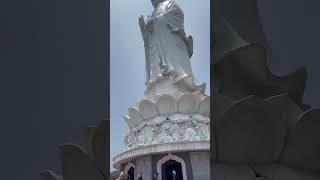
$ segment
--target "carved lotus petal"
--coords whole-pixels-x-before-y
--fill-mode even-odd
[[[287,93],[296,104],[301,104],[307,77],[307,73],[305,68],[300,68],[294,72],[283,76],[277,76],[271,72],[268,66],[267,67],[266,49],[259,46],[253,43],[249,45],[244,45],[243,47],[228,53],[228,55],[224,56],[220,61],[214,64],[213,69],[213,86],[219,89],[219,92],[233,99],[240,100],[252,94],[254,94],[259,97],[266,98],[283,93]]]
[[[91,179],[100,180],[104,180],[104,177],[100,170],[96,167],[95,163],[89,156],[83,148],[78,145],[68,144],[59,147],[61,161],[62,173],[63,179],[67,180],[71,180],[75,179],[80,180],[86,180]]]
[[[178,112],[183,113],[192,113],[197,112],[199,107],[200,101],[201,101],[199,97],[191,93],[185,93],[179,98],[178,105]]]
[[[136,127],[136,130],[139,131],[144,128],[147,124],[144,120],[141,124],[140,122],[140,125]]]
[[[234,102],[235,101],[233,101],[227,97],[222,95],[214,95],[213,98],[213,102],[212,106],[213,112],[213,121],[220,119],[225,112],[226,111],[231,107]]]
[[[208,96],[204,98],[201,102],[199,106],[199,108],[198,113],[199,113],[207,117],[210,117],[210,96]]]
[[[61,176],[50,170],[47,171],[43,173],[41,173],[41,177],[42,176],[44,180],[62,180],[62,176]]]
[[[221,180],[257,180],[257,178],[254,172],[250,167],[242,166],[229,166],[222,164],[215,164],[211,165],[211,172],[214,179]]]
[[[160,96],[157,101],[156,104],[157,109],[160,115],[168,115],[173,113],[178,112],[178,108],[176,99],[172,96],[165,94],[161,96]]]
[[[296,104],[294,102],[288,95],[284,94],[276,96],[275,96],[265,99],[265,101],[270,103],[275,107],[279,109],[282,113],[284,117],[288,121],[289,125],[290,128],[293,129],[298,121],[299,116],[303,113],[302,109]]]
[[[126,115],[124,116],[123,117],[124,120],[128,126],[131,131],[135,126],[131,120],[130,122],[130,117]]]
[[[108,135],[107,133],[109,129],[108,122],[107,120],[103,120],[100,124],[96,129],[91,142],[92,144],[92,152],[94,159],[96,162],[96,163],[102,172],[106,169],[107,169],[107,164],[109,163],[107,160],[109,155],[105,153],[107,151],[108,147]]]
[[[202,92],[198,91],[193,93],[191,94],[195,94],[193,95],[198,96],[201,101],[203,99],[208,96],[205,96]]]
[[[155,104],[148,100],[142,100],[139,104],[139,111],[141,114],[143,118],[144,119],[148,119],[152,118],[156,116],[158,116],[158,114],[157,109]]]
[[[263,166],[255,166],[251,168],[255,171],[255,172],[261,176],[270,178],[272,180],[315,180],[319,180],[319,178],[312,175],[311,174],[309,175],[284,166],[276,164],[271,164],[273,165]]]
[[[312,171],[320,171],[320,154],[319,156],[320,148],[320,138],[319,140],[320,134],[320,108],[316,109],[311,109],[304,113],[300,118],[292,134],[288,139],[288,143],[283,154],[282,159],[281,157],[283,163],[291,167],[294,167],[300,169],[304,169]]]
[[[129,108],[129,114],[130,120],[135,127],[140,125],[143,121],[143,119],[141,115],[136,108]]]
[[[90,126],[85,129],[85,137],[84,135],[85,141],[84,146],[83,146],[90,156],[91,157],[93,157],[93,144],[92,142],[96,132],[97,128],[98,127]]]
[[[220,119],[213,123],[215,129],[218,159],[225,162],[234,163],[268,163],[273,162],[278,159],[284,145],[287,126],[286,121],[282,121],[280,110],[279,111],[270,104],[255,96],[251,96],[234,104],[233,104],[231,108],[226,111],[222,119]]]

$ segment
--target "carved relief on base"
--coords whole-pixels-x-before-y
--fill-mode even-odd
[[[191,141],[210,140],[210,119],[199,114],[190,114],[176,113],[166,117],[164,116],[155,118],[145,123],[143,127],[139,130],[133,130],[126,136],[125,141],[125,146],[127,150],[142,146],[146,146],[148,145],[166,143],[186,141]]]

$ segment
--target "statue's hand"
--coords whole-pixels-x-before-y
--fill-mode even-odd
[[[141,32],[143,32],[144,33],[146,29],[146,26],[145,21],[143,16],[142,14],[139,18],[139,24]]]
[[[150,20],[150,22],[149,20],[146,26],[146,31],[151,32],[155,31],[154,30],[154,20]]]

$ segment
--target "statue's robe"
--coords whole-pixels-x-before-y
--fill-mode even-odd
[[[188,84],[182,83],[192,89],[197,89],[203,92],[204,87],[199,88],[193,84],[193,75],[190,62],[190,57],[192,53],[192,45],[185,36],[184,29],[184,17],[183,12],[175,2],[168,0],[159,4],[150,17],[147,22],[147,26],[151,23],[153,23],[153,27],[151,31],[147,31],[144,35],[146,50],[146,58],[147,84],[156,82],[165,77],[170,78],[175,84],[182,80]]]

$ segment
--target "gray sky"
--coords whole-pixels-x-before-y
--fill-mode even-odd
[[[128,108],[134,106],[135,103],[142,100],[145,88],[144,84],[145,80],[144,47],[138,23],[138,17],[143,14],[145,18],[152,13],[153,8],[150,0],[110,0],[111,15],[110,20],[110,85],[111,107],[110,106],[111,130],[110,146],[111,168],[113,158],[124,150],[124,146],[123,142],[124,136],[128,133],[128,129],[121,116],[127,114]],[[206,93],[210,95],[210,0],[174,0],[183,9],[185,18],[185,30],[187,35],[192,35],[194,42],[194,53],[191,59],[195,79],[197,83],[205,82],[207,85]]]

